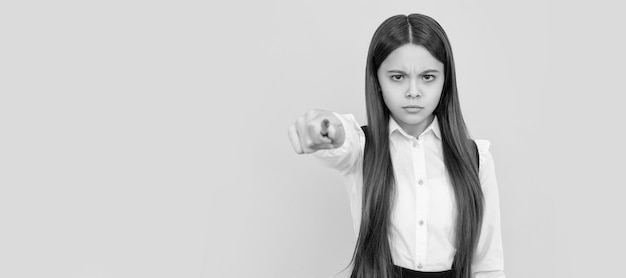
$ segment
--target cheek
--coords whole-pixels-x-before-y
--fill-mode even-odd
[[[383,90],[382,96],[385,104],[387,108],[391,108],[389,107],[392,106],[393,102],[393,98],[388,93],[384,93],[384,91]]]
[[[379,85],[381,90],[381,92],[380,92],[385,103],[387,107],[389,107],[391,103],[392,104],[394,100],[393,91],[394,91],[389,85],[382,81],[379,81]]]
[[[390,106],[394,106],[402,101],[403,97],[403,94],[398,92],[398,90],[395,90],[387,88],[383,88],[382,94],[383,98],[384,101],[387,107],[390,108]]]
[[[437,107],[439,103],[441,96],[442,95],[437,96],[439,97],[433,98],[431,106],[433,107],[433,109],[434,111]]]
[[[428,101],[428,105],[434,109],[435,109],[438,104],[440,99],[442,95],[442,88],[433,88],[429,95],[430,96],[427,101]]]
[[[443,91],[443,84],[437,84],[437,86],[434,86],[432,89],[431,93],[432,97],[432,102],[433,100],[436,104],[437,103],[442,95]]]

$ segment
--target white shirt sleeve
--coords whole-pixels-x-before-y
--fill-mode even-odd
[[[345,140],[343,145],[338,148],[332,149],[318,150],[312,154],[319,159],[325,166],[338,170],[344,175],[347,173],[357,164],[358,160],[361,156],[365,141],[364,134],[360,126],[352,114],[343,114],[334,113],[337,118],[341,121],[345,132]]]
[[[477,278],[504,278],[503,259],[499,198],[498,188],[496,179],[494,162],[491,153],[489,152],[490,142],[486,140],[476,140],[479,151],[479,160],[480,164],[479,171],[479,176],[485,202],[483,222],[479,239],[472,263],[472,277]]]

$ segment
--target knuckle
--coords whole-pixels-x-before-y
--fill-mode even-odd
[[[318,117],[323,112],[320,110],[316,109],[312,109],[307,112],[307,117],[310,119],[314,119]]]
[[[306,147],[309,148],[313,148],[315,145],[313,141],[309,138],[305,139],[305,143],[304,141]]]
[[[298,118],[298,119],[295,124],[297,127],[301,128],[305,126],[305,121],[303,117],[302,117]]]

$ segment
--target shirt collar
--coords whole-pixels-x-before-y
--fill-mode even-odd
[[[434,118],[430,125],[424,130],[420,136],[424,134],[427,134],[432,131],[436,137],[440,139],[441,141],[441,132],[439,127],[438,120],[437,116],[434,116]],[[407,137],[412,137],[412,136],[405,132],[399,124],[390,116],[389,119],[389,133],[390,137],[391,135],[394,131],[398,131],[399,132],[403,135]]]

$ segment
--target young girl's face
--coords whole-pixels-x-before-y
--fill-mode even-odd
[[[444,82],[444,65],[433,56],[422,46],[409,43],[394,50],[383,62],[379,68],[377,74],[385,103],[394,119],[405,131],[414,136],[418,136],[430,123],[434,116],[432,114],[440,99]]]

